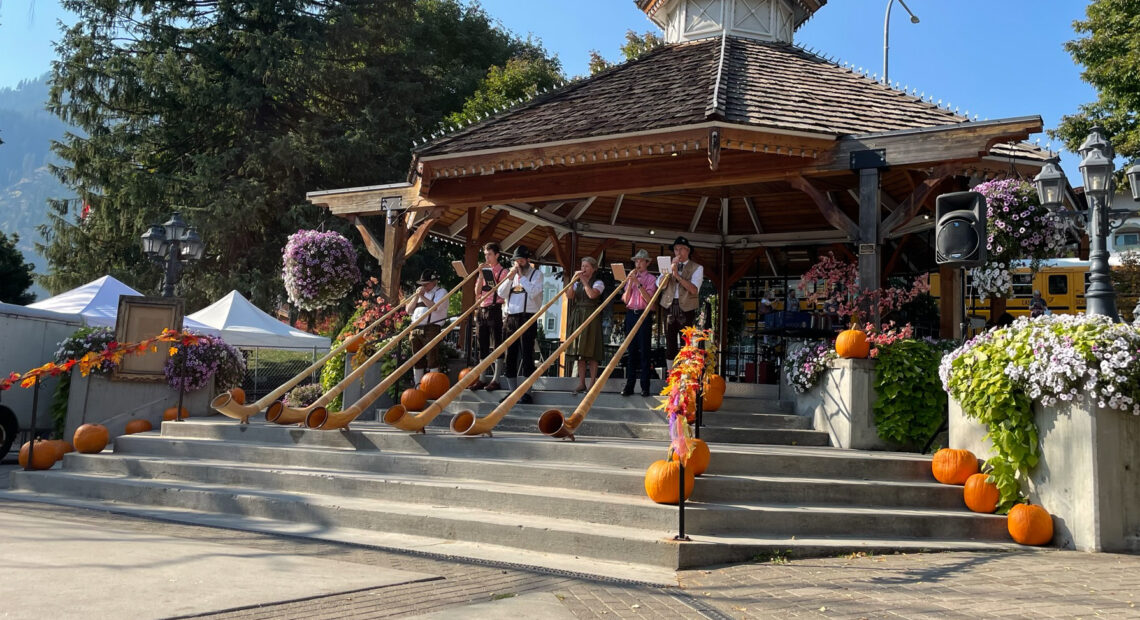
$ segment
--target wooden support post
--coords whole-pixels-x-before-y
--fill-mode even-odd
[[[962,312],[962,302],[961,271],[956,267],[940,267],[939,273],[940,337],[944,339],[961,339]]]
[[[481,207],[472,207],[467,209],[466,241],[464,249],[464,265],[469,269],[477,269],[479,264],[481,237],[482,232],[480,228],[481,214]],[[471,330],[466,326],[462,326],[459,333],[460,347],[469,358],[472,347]],[[474,302],[476,293],[475,289],[476,283],[473,279],[462,291],[462,308],[468,308]]]
[[[383,258],[381,262],[381,294],[388,303],[395,304],[401,299],[400,290],[402,268],[405,261],[405,253],[408,234],[406,219],[402,210],[389,212],[384,233]]]
[[[859,171],[859,193],[860,197],[859,228],[860,237],[858,255],[859,259],[858,272],[861,287],[863,291],[875,291],[881,288],[881,247],[879,242],[880,210],[880,174],[878,168],[864,168]],[[880,320],[877,302],[872,300],[865,316],[866,320],[878,324]]]
[[[718,319],[716,327],[716,344],[718,352],[718,366],[717,373],[723,376],[725,369],[725,357],[724,353],[727,342],[726,338],[728,297],[730,286],[727,275],[728,269],[729,252],[725,246],[721,244],[718,265],[719,269],[718,286]]]

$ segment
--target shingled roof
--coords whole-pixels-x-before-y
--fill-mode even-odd
[[[928,127],[966,122],[967,118],[871,79],[792,45],[731,36],[716,37],[661,47],[633,61],[535,98],[515,109],[455,132],[416,150],[419,156],[441,155],[599,137],[682,126],[717,120],[764,129],[805,132],[836,136]]]

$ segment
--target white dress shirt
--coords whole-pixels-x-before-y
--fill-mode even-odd
[[[503,281],[498,287],[498,295],[505,299],[504,310],[506,314],[536,313],[542,305],[543,274],[540,269],[531,264],[527,275],[518,274]],[[519,287],[522,291],[514,291]]]
[[[422,294],[431,301],[425,302],[421,299],[419,303],[427,303],[428,305],[418,305],[413,311],[411,317],[413,321],[424,315],[432,305],[434,305],[443,299],[446,295],[446,291],[437,285],[432,291]],[[428,324],[441,325],[445,322],[448,314],[448,306],[446,303],[440,305],[430,316],[418,325],[421,326]]]
[[[691,276],[691,283],[697,287],[698,295],[703,281],[703,276],[704,270],[703,265],[698,264]],[[675,278],[673,287],[674,291],[673,298],[678,299],[679,297],[680,287]],[[663,274],[658,277],[657,283],[659,287],[666,274]],[[679,273],[688,261],[685,263],[679,263],[677,269]]]

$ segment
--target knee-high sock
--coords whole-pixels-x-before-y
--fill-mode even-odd
[[[413,378],[417,388],[418,387],[425,373],[425,369],[415,368],[413,370]]]

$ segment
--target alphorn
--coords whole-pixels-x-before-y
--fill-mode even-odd
[[[543,434],[556,438],[570,437],[574,441],[574,432],[584,420],[588,412],[618,363],[650,313],[648,309],[653,308],[672,277],[670,272],[663,280],[647,305],[647,309],[638,320],[623,341],[590,390],[577,407],[569,420],[559,409],[552,409],[545,412],[539,418],[539,429]]]
[[[387,313],[356,334],[270,393],[252,404],[238,403],[233,397],[231,390],[218,395],[211,402],[210,406],[224,415],[238,420],[244,424],[248,424],[248,419],[268,407],[267,418],[272,421],[278,417],[285,406],[279,399],[308,376],[336,356],[341,354],[351,345],[360,341],[370,332],[394,315],[409,300],[403,300]],[[453,261],[453,265],[459,273],[466,273],[466,269],[460,261]]]
[[[453,416],[450,426],[452,431],[461,435],[473,436],[484,434],[491,436],[492,430],[518,401],[557,360],[565,351],[602,313],[628,283],[628,279],[618,286],[576,330],[566,337],[565,341],[543,362],[527,380],[513,391],[486,416],[478,420],[474,411],[465,410]]]
[[[469,308],[410,358],[348,408],[338,412],[328,412],[323,406],[311,412],[305,419],[305,425],[310,428],[325,430],[344,428],[355,419],[370,405],[382,395],[400,378],[430,351],[445,339],[447,335],[459,325],[465,322],[468,318],[493,291],[487,291],[478,297]]]
[[[570,283],[536,312],[482,361],[476,366],[467,372],[463,378],[458,380],[448,391],[418,414],[409,414],[403,406],[398,404],[389,409],[384,416],[385,423],[407,431],[422,432],[424,427],[442,412],[445,407],[468,387],[500,356],[506,351],[509,346],[521,337],[525,330],[529,329],[561,296],[573,286],[577,273]],[[533,351],[522,353],[533,355]]]
[[[267,412],[267,420],[279,424],[294,424],[304,422],[312,411],[323,408],[346,389],[352,382],[360,379],[367,369],[380,360],[424,321],[453,295],[479,273],[475,270],[466,275],[466,269],[458,260],[453,265],[458,273],[465,276],[463,280],[446,294],[444,298],[437,302],[403,330],[391,338],[377,351],[341,381],[309,406],[301,408],[293,408],[286,406],[274,412]]]

